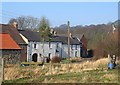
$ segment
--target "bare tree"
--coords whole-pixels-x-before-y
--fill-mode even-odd
[[[17,19],[13,18],[11,18],[8,23],[8,24],[12,24],[13,22],[17,22]]]
[[[9,24],[14,23],[12,22],[17,21],[18,25],[18,29],[29,29],[33,30],[38,28],[39,23],[39,19],[31,16],[19,16],[21,17],[17,17],[15,20],[14,18],[10,19]]]
[[[117,32],[113,34],[111,33],[104,42],[105,44],[105,49],[107,52],[108,53],[114,55],[118,55],[118,47],[119,43],[118,40],[118,36]]]
[[[24,16],[20,17],[17,18],[18,24],[18,28],[21,29],[25,29],[26,28],[25,23],[26,21]]]

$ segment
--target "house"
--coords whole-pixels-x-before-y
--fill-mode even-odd
[[[51,42],[59,43],[58,42],[62,45],[58,47],[60,48],[58,49],[61,49],[61,53],[58,54],[63,58],[68,58],[68,37],[66,36],[62,36],[58,35],[60,36],[57,35],[55,36],[51,39]],[[80,43],[78,39],[74,37],[70,37],[70,57],[80,57]]]
[[[0,33],[0,49],[3,59],[4,57],[5,63],[9,64],[7,63],[12,64],[14,64],[18,62],[20,62],[20,53],[21,49],[18,44],[14,41],[10,35],[6,33]]]
[[[0,24],[0,33],[5,33],[9,34],[12,38],[21,48],[20,57],[21,55],[20,60],[23,61],[27,61],[27,50],[26,52],[27,48],[27,45],[25,41],[23,40],[19,34],[17,24],[15,22],[12,24]]]
[[[80,42],[80,57],[85,58],[87,58],[88,53],[87,50],[87,40],[84,34],[74,34],[71,36],[77,37]],[[56,35],[63,36],[67,36],[67,34],[58,34]]]
[[[60,36],[56,35],[52,37],[50,41],[49,40],[45,40],[45,42],[43,43],[41,38],[39,32],[36,32],[24,30],[19,30],[19,32],[24,41],[28,44],[27,47],[27,61],[41,62],[42,60],[43,55],[45,57],[47,57],[51,59],[55,56],[58,56],[62,58],[67,58],[68,56],[68,44],[67,46],[68,41],[68,37],[66,36]],[[70,56],[73,57],[80,57],[80,43],[79,39],[75,37],[71,37],[70,40]]]

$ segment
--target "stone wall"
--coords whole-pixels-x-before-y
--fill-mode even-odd
[[[2,50],[2,58],[4,58],[4,63],[7,64],[15,64],[20,62],[20,55],[21,51],[19,50]]]

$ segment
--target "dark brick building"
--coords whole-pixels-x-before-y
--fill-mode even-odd
[[[0,33],[0,50],[2,54],[2,58],[4,58],[5,63],[10,64],[15,64],[19,62],[20,62],[20,53],[21,49],[19,45],[15,42],[9,34],[5,33]]]
[[[8,24],[0,24],[0,33],[5,33],[9,34],[14,41],[21,47],[20,57],[20,61],[26,61],[27,59],[27,45],[24,41],[19,34],[17,25],[14,23],[10,25]]]

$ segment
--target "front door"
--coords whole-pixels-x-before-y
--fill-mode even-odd
[[[37,53],[34,53],[32,56],[32,61],[37,62]]]

